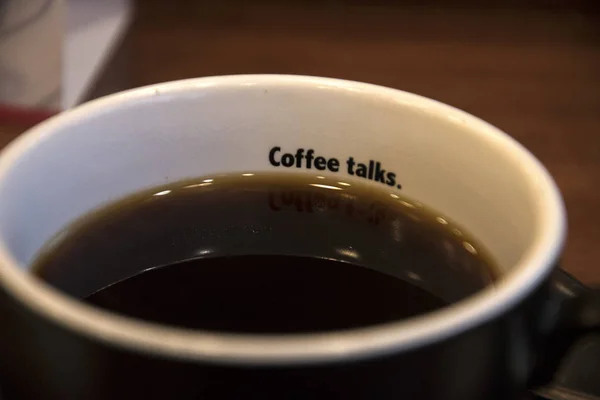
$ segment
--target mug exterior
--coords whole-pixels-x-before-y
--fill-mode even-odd
[[[549,174],[531,154],[501,131],[464,112],[419,96],[373,85],[323,78],[271,75],[252,75],[194,79],[150,86],[96,100],[41,123],[0,153],[0,378],[3,394],[9,399],[204,398],[237,398],[255,394],[263,398],[317,398],[516,399],[524,392],[544,343],[555,323],[560,298],[551,276],[563,246],[566,221],[561,197]],[[419,200],[460,222],[486,245],[503,270],[497,285],[439,311],[394,323],[322,334],[288,335],[240,335],[185,330],[134,320],[90,307],[51,288],[31,275],[28,270],[39,249],[69,222],[104,203],[148,187],[195,176],[250,171],[316,173],[274,158],[297,153],[300,149],[338,160],[339,168],[323,169],[323,175],[351,175],[350,159],[380,165],[395,176],[394,183],[369,178],[367,184]]]
[[[411,350],[341,361],[293,364],[256,365],[187,360],[141,352],[86,337],[42,318],[15,301],[2,290],[0,299],[3,327],[0,336],[2,343],[2,394],[8,399],[119,399],[124,398],[236,399],[255,395],[262,398],[419,399],[519,399],[525,391],[536,354],[544,345],[547,309],[551,308],[552,289],[550,281],[546,281],[518,305],[482,325],[445,339]]]

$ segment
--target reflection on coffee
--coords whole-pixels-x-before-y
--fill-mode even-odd
[[[389,189],[369,186],[359,181],[342,181],[306,174],[268,174],[240,173],[194,179],[138,193],[88,214],[64,230],[42,251],[34,264],[34,273],[62,291],[100,307],[129,316],[180,327],[235,332],[273,333],[310,332],[352,328],[399,320],[431,311],[460,300],[493,283],[498,270],[483,247],[466,232],[447,218]]]

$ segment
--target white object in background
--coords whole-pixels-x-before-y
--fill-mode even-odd
[[[64,0],[0,0],[0,104],[6,104],[19,107],[34,108],[55,109],[60,107],[61,83],[61,76]]]
[[[18,108],[58,110],[70,108],[81,102],[100,76],[104,67],[119,44],[131,20],[133,7],[131,0],[0,0],[0,104]]]
[[[99,76],[103,68],[113,52],[118,46],[131,20],[133,7],[131,0],[67,0],[67,34],[65,38],[63,79],[63,92],[61,104],[63,109],[70,108],[81,102]]]

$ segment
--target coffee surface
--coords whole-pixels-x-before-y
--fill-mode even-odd
[[[497,275],[497,268],[483,247],[466,232],[447,218],[396,192],[372,187],[358,181],[340,181],[318,176],[294,174],[258,174],[246,173],[198,178],[144,191],[100,208],[70,225],[43,249],[33,266],[34,273],[58,289],[92,304],[121,314],[174,326],[232,332],[273,333],[317,332],[358,327],[399,320],[435,310],[460,300],[493,283]]]

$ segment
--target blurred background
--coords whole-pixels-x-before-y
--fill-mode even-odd
[[[364,81],[410,91],[454,105],[488,121],[509,133],[539,157],[556,179],[564,195],[570,219],[569,239],[562,266],[587,284],[600,284],[600,85],[600,4],[597,0],[413,1],[391,0],[226,0],[214,1],[170,0],[0,0],[0,146],[5,144],[32,124],[58,111],[94,97],[130,87],[183,78],[238,73],[284,73],[317,75]],[[37,28],[27,36],[24,22],[37,18]],[[51,81],[56,86],[46,85],[48,93],[25,97],[44,85]]]

